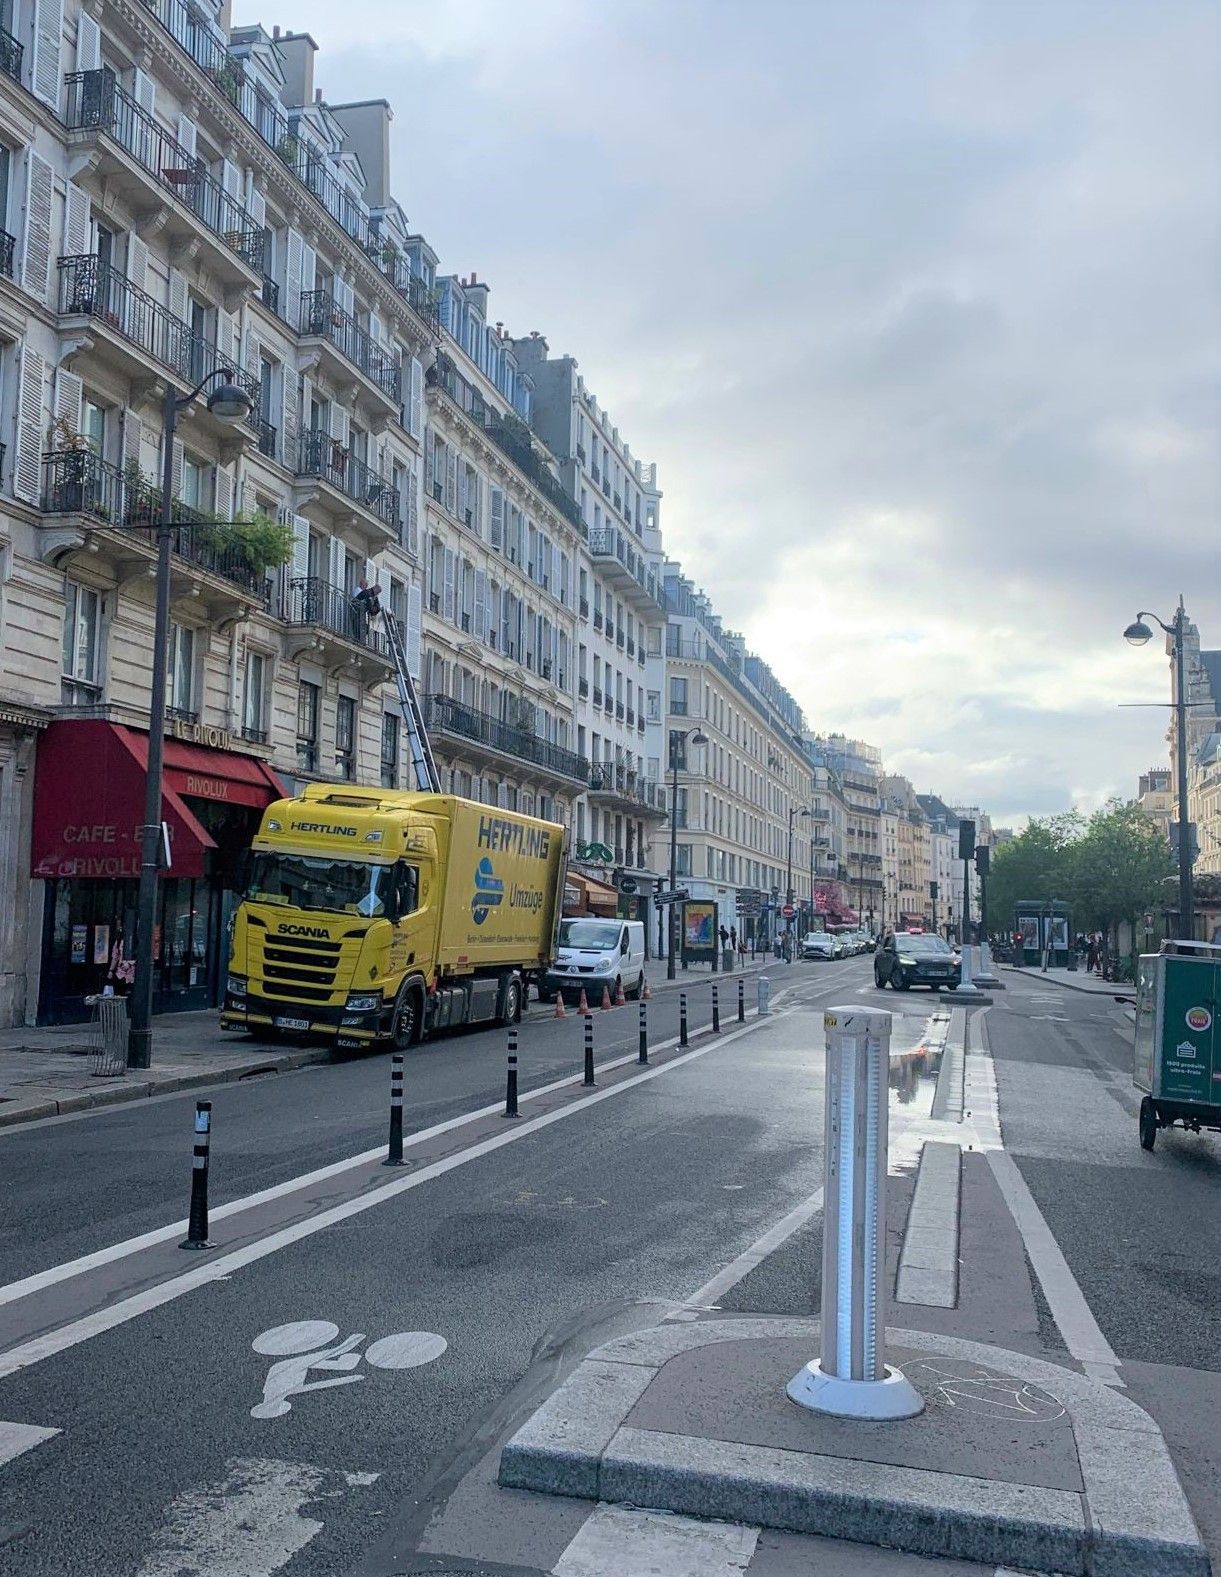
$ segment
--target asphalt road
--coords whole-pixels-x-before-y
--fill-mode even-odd
[[[821,1183],[821,1043],[806,1017],[778,1012],[760,1032],[735,1038],[732,1011],[708,1052],[625,1087],[425,1183],[0,1379],[0,1418],[62,1432],[0,1467],[0,1539],[6,1575],[36,1577],[179,1577],[184,1551],[221,1546],[237,1518],[250,1547],[250,1571],[279,1570],[292,1577],[347,1571],[444,1465],[473,1450],[505,1408],[518,1408],[596,1333],[650,1322],[640,1303],[682,1300]],[[183,1120],[191,1102],[171,1100],[0,1140],[4,1168],[28,1167],[29,1215],[7,1240],[27,1271],[176,1218],[184,1206]],[[215,1105],[218,1197],[248,1190],[379,1142],[386,1059],[278,1077],[274,1085],[228,1087]],[[499,1098],[502,1037],[481,1034],[428,1046],[408,1064],[412,1128]],[[325,1391],[297,1396],[275,1416],[275,1387],[262,1387],[299,1335],[334,1351]],[[531,1023],[521,1037],[527,1085],[574,1070],[580,1044],[579,1024]],[[867,983],[869,959],[771,970],[774,994],[786,986],[822,1005]],[[636,1013],[606,1016],[605,1048],[635,1049]],[[677,1000],[661,994],[652,1005],[656,1038],[676,1030]],[[291,1322],[314,1322],[311,1329],[265,1337]],[[414,1353],[419,1367],[393,1367]]]
[[[236,1199],[385,1142],[389,1107],[389,1056],[381,1054],[273,1075],[0,1131],[0,1189],[20,1188],[21,1210],[0,1212],[0,1283],[8,1282],[186,1216],[189,1195],[194,1100],[211,1099],[213,1129],[210,1195],[213,1205]],[[415,1048],[406,1063],[404,1125],[408,1134],[504,1098],[505,1032],[488,1030],[444,1035]],[[520,1032],[519,1081],[523,1092],[582,1068],[582,1021],[571,1011],[564,1022],[552,1018],[553,1009],[532,1000]],[[701,972],[671,986],[661,981],[648,1007],[650,1038],[656,1042],[678,1034],[679,990],[687,989],[691,1033],[711,1023],[711,977]],[[639,1011],[633,1004],[594,1017],[597,1060],[636,1049]],[[866,959],[786,966],[769,960],[768,976],[774,993],[790,979],[827,981],[860,973]],[[736,1018],[738,976],[717,976],[724,1024]],[[756,980],[745,976],[746,1002],[753,1009]]]

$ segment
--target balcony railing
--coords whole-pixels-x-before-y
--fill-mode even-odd
[[[104,131],[140,165],[169,190],[255,272],[262,273],[264,261],[264,233],[255,227],[245,209],[209,174],[203,162],[193,156],[119,86],[113,71],[103,69],[68,74],[66,80],[68,93],[66,123],[70,131]]]
[[[330,293],[324,291],[302,292],[300,300],[299,332],[304,335],[321,335],[329,339],[346,359],[397,403],[400,397],[401,378],[399,365],[390,355],[379,347],[372,338],[347,311],[341,308]]]
[[[297,475],[321,478],[376,515],[393,531],[399,530],[400,502],[398,490],[355,456],[337,440],[322,432],[308,431],[300,434],[298,441]]]
[[[10,279],[14,278],[14,267],[15,237],[0,229],[0,274]]]
[[[282,613],[286,623],[323,630],[377,653],[389,661],[388,646],[383,632],[353,600],[347,592],[316,577],[300,577],[289,580]]]
[[[540,767],[558,776],[584,783],[589,779],[590,763],[577,754],[443,695],[433,693],[425,698],[425,716],[428,727],[438,732],[457,735]]]
[[[590,551],[595,558],[607,557],[616,559],[637,584],[659,605],[664,605],[664,593],[643,555],[628,543],[623,532],[618,527],[610,526],[590,533]]]
[[[123,338],[170,369],[192,386],[221,370],[247,391],[253,402],[258,398],[259,382],[236,367],[232,361],[144,291],[137,289],[118,271],[102,263],[96,255],[60,257],[60,313],[89,315],[110,327]]]
[[[280,316],[280,300],[279,285],[271,276],[264,274],[262,278],[260,295],[263,304],[274,314]]]
[[[20,84],[22,74],[23,46],[19,41],[4,29],[0,27],[0,70]]]
[[[439,324],[439,293],[412,271],[408,260],[384,245],[380,251],[379,265],[383,273],[399,293],[404,296],[415,312],[426,321],[434,325]]]
[[[278,457],[278,431],[277,427],[261,418],[257,418],[254,423],[256,432],[259,452],[266,457],[274,459]]]
[[[43,491],[41,507],[44,514],[87,514],[103,525],[133,532],[153,549],[161,510],[159,490],[143,478],[133,476],[84,449],[49,453],[43,456]],[[221,545],[216,538],[224,529],[178,499],[173,504],[172,520],[177,527],[172,548],[177,555],[261,598],[266,595],[266,573],[253,569],[241,548]]]
[[[535,450],[529,428],[518,417],[502,415],[487,405],[479,391],[464,378],[447,356],[440,355],[428,374],[429,380],[439,386],[493,441],[544,498],[576,528],[584,534],[586,530],[576,503],[555,479]]]

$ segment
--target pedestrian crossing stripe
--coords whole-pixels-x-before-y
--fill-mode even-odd
[[[27,1452],[48,1439],[61,1433],[60,1429],[0,1421],[0,1466]]]

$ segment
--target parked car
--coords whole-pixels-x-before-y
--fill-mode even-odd
[[[831,934],[824,931],[807,933],[801,944],[801,957],[806,960],[815,959],[833,960],[836,956],[835,939]]]
[[[645,942],[643,922],[593,917],[574,917],[560,920],[555,960],[545,973],[539,985],[539,1000],[548,1003],[557,993],[574,995],[584,988],[594,1001],[606,987],[614,997],[621,984],[627,997],[640,998],[645,982]]]
[[[874,986],[881,988],[888,984],[895,990],[908,990],[918,985],[934,990],[957,985],[961,977],[961,958],[939,937],[925,933],[901,933],[890,934],[874,956]]]

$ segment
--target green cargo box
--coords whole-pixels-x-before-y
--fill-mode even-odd
[[[1221,1129],[1221,1028],[1218,1024],[1218,1004],[1221,997],[1221,945],[1168,941],[1160,954],[1143,956],[1139,959],[1134,1054],[1134,1085],[1144,1093],[1139,1120],[1141,1146],[1152,1151],[1158,1129],[1180,1123],[1189,1130]]]

